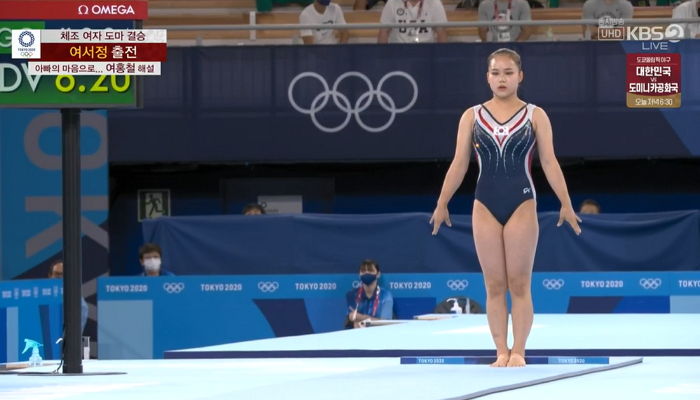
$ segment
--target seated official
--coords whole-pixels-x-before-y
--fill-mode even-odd
[[[581,203],[579,211],[580,214],[600,214],[601,210],[601,208],[600,204],[596,201],[592,199],[586,199]]]
[[[266,214],[266,212],[265,208],[261,205],[257,203],[248,203],[243,209],[241,213],[246,216],[255,215],[262,215]]]
[[[380,267],[375,261],[367,259],[362,262],[360,266],[359,273],[361,284],[357,289],[350,290],[346,295],[348,310],[345,327],[348,328],[354,328],[363,327],[365,322],[369,320],[373,320],[384,319],[388,320],[393,318],[393,297],[390,291],[378,285],[381,276]]]
[[[145,243],[139,250],[139,260],[143,270],[140,276],[171,276],[175,274],[162,267],[162,251],[160,247],[153,243]]]
[[[64,268],[63,261],[58,260],[51,264],[49,269],[48,278],[55,279],[63,279],[64,274],[63,273]],[[81,299],[81,334],[84,330],[87,322],[88,316],[88,304],[82,296]]]

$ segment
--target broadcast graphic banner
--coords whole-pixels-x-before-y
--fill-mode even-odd
[[[627,106],[631,108],[676,108],[681,107],[681,54],[674,53],[668,54],[638,53],[636,54],[627,54]]]

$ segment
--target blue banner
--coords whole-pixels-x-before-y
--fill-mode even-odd
[[[221,344],[256,339],[342,330],[347,308],[344,295],[359,286],[356,274],[302,275],[189,276],[150,278],[103,278],[98,281],[99,337],[99,358],[163,358],[163,351]],[[700,272],[622,272],[616,273],[534,273],[532,285],[535,313],[643,313],[700,312]],[[473,273],[433,274],[412,274],[390,273],[383,276],[379,284],[394,295],[394,319],[410,319],[417,315],[433,313],[437,304],[446,299],[464,295],[480,305],[485,306],[485,292],[482,274]]]
[[[145,79],[144,111],[110,111],[110,161],[120,163],[187,162],[292,162],[449,159],[453,155],[458,121],[465,109],[492,97],[485,79],[487,56],[501,45],[489,43],[453,43],[416,45],[262,46],[171,48],[161,76]],[[551,42],[513,43],[509,46],[521,53],[525,77],[519,92],[523,99],[546,109],[552,122],[558,156],[606,158],[700,157],[700,136],[696,135],[700,108],[700,79],[694,72],[700,68],[700,41],[687,40],[668,44],[667,51],[681,54],[682,108],[672,109],[627,109],[626,104],[626,53],[643,51],[641,42]]]
[[[48,273],[48,260],[61,257],[62,243],[61,115],[59,111],[9,110],[0,110],[0,163],[2,167],[0,188],[2,195],[0,228],[2,249],[0,269],[0,279],[8,279],[23,277],[46,277]],[[108,246],[108,234],[105,228],[108,213],[107,156],[107,120],[105,112],[88,111],[81,113],[81,198],[83,214],[81,229],[85,238],[84,243],[84,277],[90,279],[105,272]]]
[[[188,276],[153,278],[102,278],[98,280],[99,358],[161,358],[164,351],[257,339],[341,330],[346,312],[345,294],[359,286],[356,274],[315,274],[305,275]],[[626,273],[535,273],[532,282],[535,313],[700,313],[700,272],[631,272]],[[62,291],[61,280],[19,280],[0,282],[0,362],[27,361],[29,353],[22,354],[25,338],[44,343],[41,354],[44,359],[60,359],[60,348],[55,343],[62,331]],[[416,315],[432,313],[439,301],[464,295],[483,307],[485,303],[485,292],[482,275],[476,273],[430,274],[386,273],[379,283],[394,295],[394,315],[396,319],[410,319]]]
[[[471,216],[452,215],[453,228],[443,226],[437,236],[432,236],[428,213],[407,213],[403,214],[342,215],[314,214],[290,215],[266,215],[260,219],[236,215],[171,217],[143,221],[144,241],[158,243],[163,249],[164,266],[177,274],[247,274],[346,273],[356,271],[361,260],[371,258],[378,260],[384,272],[480,272],[472,235]],[[585,215],[580,236],[576,236],[568,226],[557,228],[558,212],[539,213],[540,236],[534,266],[535,271],[585,271],[700,270],[700,211],[677,211],[659,213]]]
[[[1,204],[0,244],[3,250],[0,256],[0,279],[42,278],[47,276],[49,263],[61,257],[62,244],[61,113],[57,110],[0,109],[0,165],[2,169],[0,184]],[[83,250],[83,277],[86,282],[107,271],[108,235],[106,224],[108,213],[108,159],[107,114],[103,111],[82,111],[81,116],[81,186]],[[31,22],[47,29],[80,28],[133,28],[135,21],[121,20],[53,20]],[[19,60],[12,60],[9,54],[0,55],[0,92],[11,96],[15,81],[29,80],[35,88],[43,81],[56,78],[24,75],[12,76],[8,63],[21,70]]]

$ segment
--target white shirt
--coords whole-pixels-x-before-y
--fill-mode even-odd
[[[382,12],[380,22],[383,23],[406,23],[429,22],[447,22],[446,12],[440,0],[420,0],[414,5],[402,0],[387,0]],[[433,28],[428,27],[424,28],[392,28],[389,37],[389,43],[396,43],[435,42],[435,34]]]
[[[336,3],[330,3],[323,14],[319,14],[312,4],[304,8],[299,17],[300,24],[346,24],[342,10]],[[305,29],[301,31],[301,37],[313,36],[314,44],[338,44],[338,39],[333,29],[314,29],[313,31],[309,29]]]
[[[672,18],[680,19],[683,18],[697,18],[699,13],[698,8],[698,0],[689,0],[673,8]],[[700,34],[700,22],[698,23],[689,23],[679,24],[684,26],[685,31],[684,34],[684,38],[696,38],[697,35]]]

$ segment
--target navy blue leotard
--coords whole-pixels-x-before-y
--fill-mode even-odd
[[[513,213],[521,203],[529,199],[536,199],[535,191],[530,170],[536,140],[532,125],[532,116],[535,106],[527,103],[507,121],[500,123],[493,117],[485,106],[479,105],[474,107],[475,119],[472,142],[479,165],[479,175],[476,188],[475,198],[483,204],[501,224],[505,225]]]

